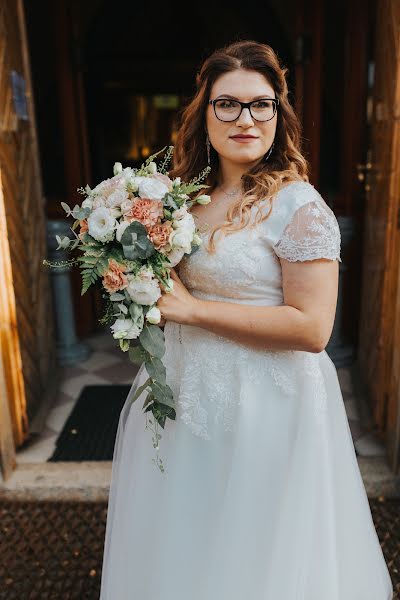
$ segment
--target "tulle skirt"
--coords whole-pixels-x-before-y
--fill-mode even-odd
[[[180,355],[171,348],[177,337],[177,326],[171,324],[165,331],[168,344],[168,371],[180,375],[175,381],[187,381],[189,387],[175,387],[174,392],[182,401],[175,421],[167,420],[159,444],[165,469],[163,473],[153,462],[156,453],[143,409],[144,393],[132,404],[130,400],[135,391],[148,377],[145,367],[140,368],[121,412],[114,451],[105,540],[100,600],[349,600],[392,600],[392,584],[375,529],[358,465],[335,366],[325,351],[312,355],[321,385],[315,386],[316,373],[294,368],[288,374],[288,362],[295,353],[281,355],[288,381],[283,385],[276,385],[280,354],[274,353],[275,368],[271,368],[271,354],[257,355],[257,361],[265,361],[256,381],[249,374],[248,365],[236,362],[233,377],[221,373],[219,390],[229,390],[226,397],[238,399],[229,415],[235,427],[227,427],[227,419],[209,419],[209,435],[200,435],[183,409],[192,396],[204,400],[210,393],[210,367],[186,353],[201,346],[202,331],[197,328],[198,344],[193,343],[194,329],[186,328]],[[218,368],[219,348],[211,346],[208,334],[207,348]]]

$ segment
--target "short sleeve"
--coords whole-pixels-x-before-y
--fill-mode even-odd
[[[275,253],[280,257],[290,261],[302,261],[325,258],[342,262],[340,255],[341,247],[341,235],[337,220],[333,212],[316,190],[313,187],[313,194],[308,196],[305,200],[295,207],[288,216],[287,221],[284,225],[278,239],[273,246]]]

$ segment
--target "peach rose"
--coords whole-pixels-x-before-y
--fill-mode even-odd
[[[79,223],[80,227],[80,231],[78,235],[78,236],[82,241],[83,239],[84,234],[88,232],[88,225],[87,220],[80,220]]]
[[[109,259],[109,268],[103,276],[103,280],[102,282],[105,289],[111,294],[116,292],[127,287],[128,283],[127,277],[124,273],[126,272],[126,267],[118,263],[113,259]]]
[[[157,224],[152,227],[149,231],[149,235],[150,239],[157,250],[164,246],[168,243],[170,234],[173,230],[171,221],[168,220],[163,223]]]
[[[124,213],[124,220],[131,222],[135,220],[140,221],[145,227],[149,228],[155,225],[159,218],[163,216],[163,201],[138,198],[134,203],[131,209]]]

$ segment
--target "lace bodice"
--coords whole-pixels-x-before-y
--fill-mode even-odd
[[[299,181],[289,184],[275,196],[271,215],[255,228],[248,227],[222,237],[217,233],[217,250],[214,255],[207,252],[208,233],[202,234],[203,244],[193,255],[184,257],[179,265],[179,274],[183,282],[192,293],[201,297],[227,299],[244,303],[267,304],[283,304],[280,257],[290,261],[301,261],[319,258],[338,259],[341,263],[340,252],[341,239],[339,227],[334,213],[311,184]],[[263,209],[269,210],[270,202],[261,202]],[[254,217],[256,210],[254,206],[252,212]]]
[[[280,257],[293,262],[323,258],[340,261],[340,231],[335,215],[314,187],[306,182],[293,182],[276,194],[270,216],[254,228],[246,227],[224,237],[216,236],[216,254],[207,253],[208,232],[201,234],[204,242],[194,254],[184,257],[178,267],[179,276],[190,292],[199,298],[256,305],[284,305]],[[210,425],[221,423],[227,432],[235,428],[235,413],[239,408],[247,385],[265,385],[265,374],[285,395],[295,395],[307,374],[308,397],[315,407],[318,416],[324,410],[326,394],[318,363],[318,354],[296,351],[256,350],[200,328],[167,321],[164,329],[167,349],[165,357],[168,379],[180,408],[179,418],[186,423],[194,434],[206,439],[210,439]],[[263,208],[269,210],[270,200],[261,203]]]

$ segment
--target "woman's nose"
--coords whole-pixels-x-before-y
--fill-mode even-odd
[[[250,125],[254,124],[249,108],[243,108],[243,109],[239,118],[238,119],[237,124],[250,124]]]

